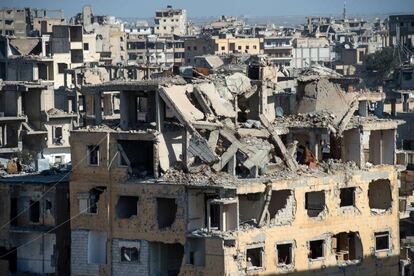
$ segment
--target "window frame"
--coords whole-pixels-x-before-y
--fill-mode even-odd
[[[88,145],[87,148],[87,162],[89,166],[97,167],[100,166],[100,146],[98,145]],[[94,150],[98,151],[97,152],[97,164],[91,163],[91,152]]]

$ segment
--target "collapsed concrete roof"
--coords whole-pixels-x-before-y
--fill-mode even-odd
[[[354,93],[345,93],[341,88],[339,84],[332,83],[326,78],[321,78],[307,82],[299,82],[297,94],[298,104],[297,113],[321,113],[326,112],[334,115],[333,123],[338,126],[341,124],[345,126],[358,106],[358,96]]]
[[[40,39],[36,38],[29,38],[31,39],[25,38],[12,38],[14,39],[10,39],[10,46],[14,48],[20,55],[39,54],[39,51],[35,53],[32,51],[41,43]]]

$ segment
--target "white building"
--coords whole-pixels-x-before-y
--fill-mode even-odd
[[[187,34],[187,15],[186,10],[180,9],[173,9],[172,6],[167,6],[167,9],[161,9],[156,11],[155,19],[155,24],[154,33],[159,36],[162,37],[170,36],[174,35],[183,36]]]
[[[332,60],[332,54],[330,45],[328,39],[324,38],[298,38],[293,41],[292,60],[291,65],[296,68],[304,68],[309,67],[314,64],[328,65]]]

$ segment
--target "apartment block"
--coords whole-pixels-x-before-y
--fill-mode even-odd
[[[154,31],[155,34],[161,37],[170,37],[174,35],[183,36],[187,34],[187,14],[186,10],[182,9],[175,9],[171,6],[166,6],[168,7],[164,9],[160,9],[156,10],[154,20],[155,24]]]
[[[103,92],[120,91],[120,118],[102,125],[102,118],[87,127],[72,131],[70,138],[72,161],[79,165],[73,168],[70,183],[71,216],[77,215],[71,222],[71,266],[73,275],[100,275],[126,273],[136,275],[262,275],[285,273],[302,274],[314,273],[329,274],[342,273],[399,275],[399,244],[398,193],[395,138],[399,121],[378,118],[368,106],[374,102],[380,109],[384,96],[379,92],[346,92],[332,79],[313,74],[298,78],[297,94],[289,96],[272,92],[276,80],[272,64],[252,61],[248,77],[240,73],[210,76],[210,80],[183,82],[178,79],[99,84],[85,88],[84,93],[95,93],[94,100],[99,103]],[[281,118],[278,110],[286,105],[291,106]],[[233,102],[232,94],[239,94],[239,101]],[[97,107],[95,117],[100,118],[101,110]]]

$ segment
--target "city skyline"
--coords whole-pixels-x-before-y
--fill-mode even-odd
[[[341,15],[343,10],[343,0],[314,0],[314,5],[308,6],[308,1],[304,0],[298,0],[286,2],[274,0],[261,0],[259,6],[256,1],[241,4],[236,1],[227,1],[224,3],[214,0],[206,2],[174,1],[164,1],[160,0],[152,1],[143,5],[138,2],[131,0],[110,1],[106,0],[87,0],[59,1],[45,0],[41,1],[27,0],[4,0],[0,5],[2,7],[28,7],[54,9],[63,9],[66,17],[70,17],[81,11],[81,7],[88,4],[92,6],[95,13],[100,14],[112,15],[118,17],[128,17],[145,18],[152,17],[155,9],[164,7],[168,5],[172,5],[177,8],[187,9],[189,17],[203,17],[218,16],[223,14],[227,15],[253,17],[323,15]],[[414,11],[414,1],[402,0],[391,1],[385,0],[366,0],[362,3],[355,0],[348,0],[346,4],[348,14],[353,15],[370,15],[400,13],[408,13]]]

